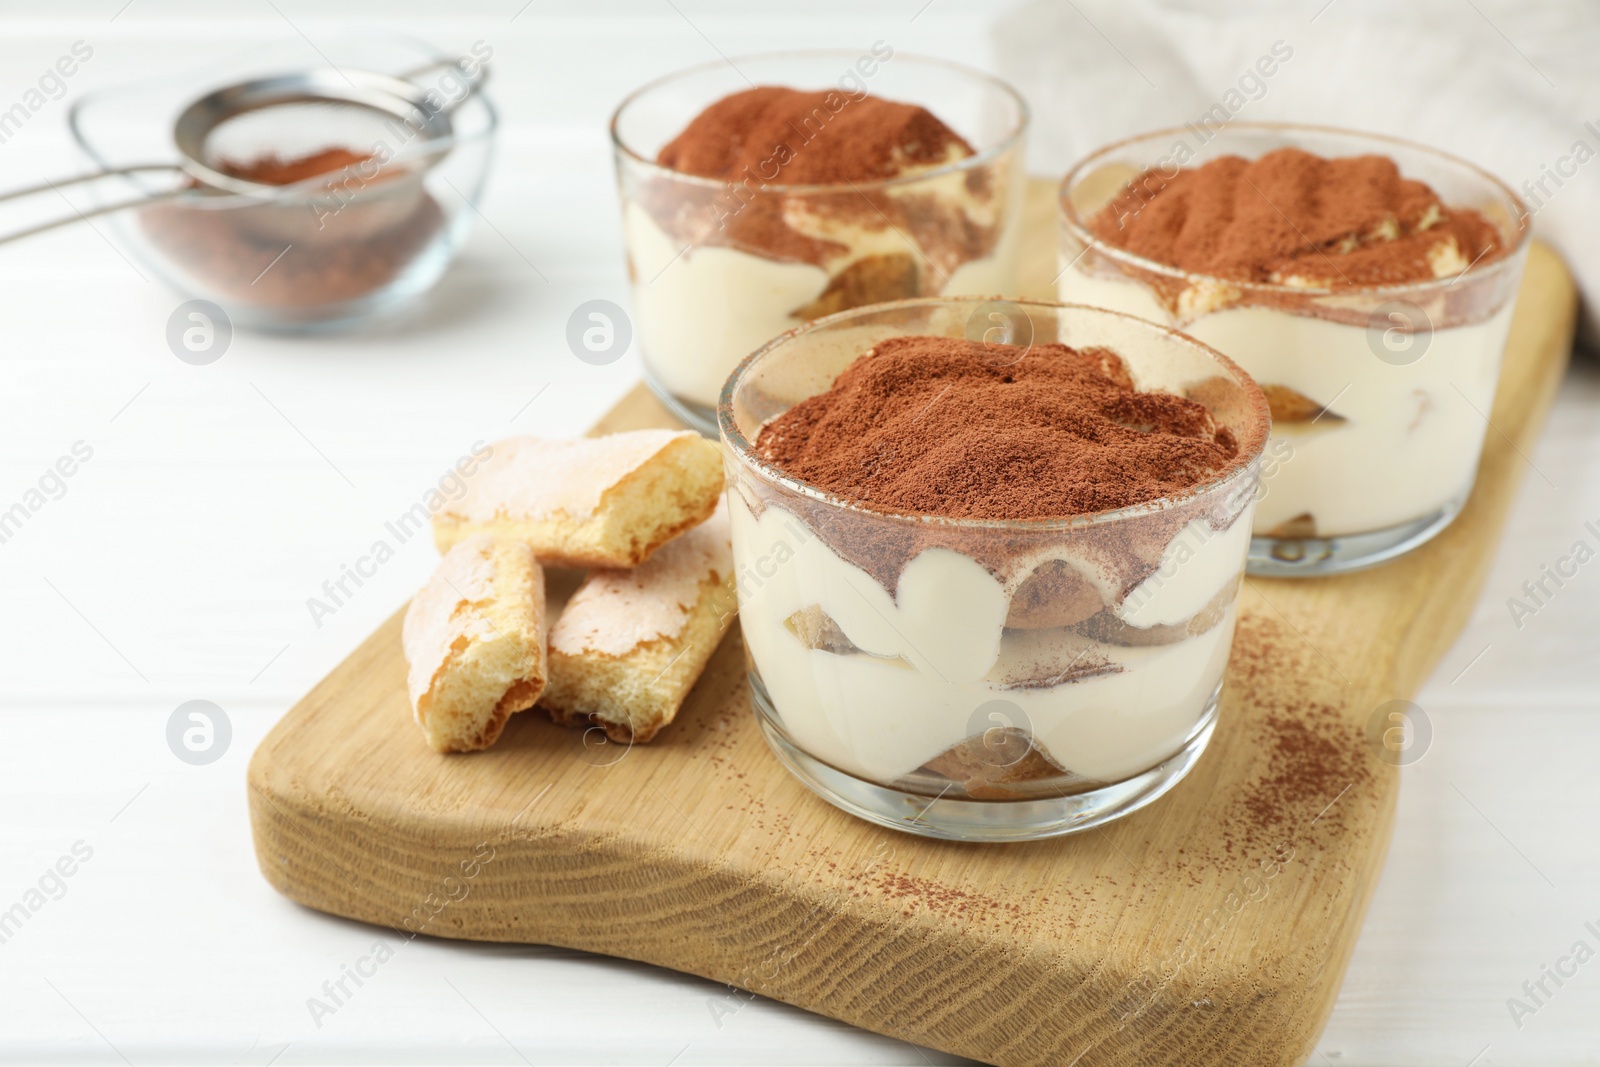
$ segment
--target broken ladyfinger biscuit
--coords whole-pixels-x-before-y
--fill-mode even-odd
[[[1046,560],[1033,570],[1012,595],[1005,627],[1022,629],[1047,629],[1075,625],[1103,610],[1104,604],[1100,590],[1066,560]]]
[[[483,749],[495,744],[510,714],[533,706],[547,683],[544,574],[529,545],[479,534],[457,543],[441,560],[433,576],[411,602],[403,622],[402,645],[409,665],[408,688],[414,714],[431,748],[445,753]]]
[[[1270,384],[1260,386],[1267,399],[1274,428],[1280,430],[1321,422],[1328,428],[1344,423],[1346,419],[1301,393],[1286,386]]]
[[[441,552],[477,532],[528,543],[542,562],[578,567],[633,567],[645,562],[658,547],[710,516],[723,489],[723,473],[718,446],[691,431],[643,430],[559,442],[524,436],[495,443],[491,456],[468,477],[466,493],[434,516],[434,536]]]
[[[995,728],[969,738],[947,750],[925,764],[925,769],[948,778],[961,785],[969,796],[978,799],[1012,800],[1026,795],[1028,783],[1058,781],[1066,772],[1048,757],[1026,730],[1013,727]]]
[[[613,740],[646,742],[671,722],[735,616],[729,524],[725,508],[718,508],[712,518],[662,547],[647,562],[631,570],[594,570],[571,598],[550,631],[550,684],[540,702],[558,723],[593,721]]]

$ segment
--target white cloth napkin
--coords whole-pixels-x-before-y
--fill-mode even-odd
[[[1229,109],[1232,121],[1291,121],[1333,125],[1400,136],[1455,153],[1484,167],[1518,190],[1534,211],[1535,234],[1559,249],[1578,281],[1585,303],[1584,337],[1591,346],[1600,344],[1600,46],[1600,5],[1567,0],[1267,0],[1229,5],[1192,0],[1031,0],[1005,13],[994,30],[998,72],[1025,94],[1035,112],[1029,164],[1035,173],[1063,174],[1078,158],[1111,141],[1142,132],[1192,122],[1219,104]],[[1264,55],[1279,61],[1256,67]]]

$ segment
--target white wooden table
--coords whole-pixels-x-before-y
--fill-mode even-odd
[[[893,40],[896,48],[984,60],[986,11],[958,0],[822,4],[803,15],[634,0],[627,20],[601,23],[578,5],[469,0],[404,7],[403,27],[451,48],[490,41],[505,128],[480,227],[455,268],[411,321],[371,333],[293,340],[241,333],[217,364],[186,366],[164,344],[165,321],[181,298],[142,276],[97,231],[84,226],[0,249],[0,512],[82,440],[94,453],[0,550],[0,1059],[146,1062],[923,1063],[950,1059],[712,984],[649,967],[546,948],[415,941],[384,962],[331,1013],[314,1019],[307,1002],[373,952],[377,930],[303,910],[275,894],[256,872],[246,815],[243,766],[270,723],[420,584],[435,560],[431,545],[410,541],[320,627],[305,606],[475,440],[515,432],[578,433],[636,380],[637,354],[601,368],[574,359],[563,340],[568,313],[593,297],[627,303],[604,122],[615,100],[650,75],[729,52]],[[1579,540],[1600,545],[1600,366],[1582,361],[1566,381],[1472,624],[1418,699],[1433,719],[1433,747],[1406,774],[1392,853],[1335,1014],[1311,1061],[1344,1064],[1600,1064],[1600,962],[1587,962],[1535,1004],[1524,989],[1581,941],[1600,953],[1600,856],[1593,825],[1600,802],[1600,561],[1586,565],[1519,629],[1505,602]],[[95,50],[69,84],[73,94],[276,36],[336,33],[340,5],[293,0],[208,6],[98,0],[0,14],[0,110],[10,105],[77,39]],[[7,186],[76,170],[60,101],[50,100],[0,147],[0,174]],[[190,698],[223,706],[234,731],[226,755],[205,767],[179,762],[165,743],[168,715]],[[1509,997],[1537,1009],[1513,1020]]]

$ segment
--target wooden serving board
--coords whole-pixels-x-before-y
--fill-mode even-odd
[[[1386,852],[1401,772],[1376,758],[1365,736],[1375,708],[1415,692],[1466,620],[1570,347],[1576,300],[1569,276],[1553,252],[1535,245],[1526,271],[1476,489],[1458,521],[1431,544],[1397,562],[1360,574],[1316,581],[1248,580],[1215,737],[1194,771],[1164,799],[1103,829],[1034,844],[966,845],[915,838],[853,819],[809,793],[768,752],[747,701],[738,629],[725,640],[674,725],[648,746],[623,747],[526,713],[515,716],[495,749],[466,757],[433,754],[410,719],[397,614],[279,721],[249,765],[250,808],[259,864],[268,880],[291,899],[317,909],[403,930],[457,938],[545,943],[640,960],[708,977],[903,1039],[999,1064],[1290,1064],[1305,1060],[1328,1017]],[[1035,197],[1030,295],[1048,295],[1055,262],[1048,186]],[[603,431],[671,424],[671,418],[640,388],[602,420]]]

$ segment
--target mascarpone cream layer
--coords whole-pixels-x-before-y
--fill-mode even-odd
[[[810,263],[774,260],[716,244],[687,248],[663,231],[644,208],[630,202],[624,212],[625,237],[634,272],[633,298],[642,354],[654,377],[673,395],[707,407],[715,407],[723,384],[738,362],[772,338],[802,323],[791,313],[819,298],[833,277],[855,261],[869,256],[905,253],[938,278],[913,242],[900,229],[805,214],[801,207],[785,218],[800,232],[846,245],[848,251],[827,262],[826,269]],[[1021,224],[1020,211],[1011,210],[994,249],[988,256],[961,263],[945,280],[940,295],[997,295],[1013,292]],[[981,212],[975,204],[969,214]]]
[[[1287,386],[1344,418],[1343,423],[1325,416],[1309,427],[1275,424],[1268,452],[1278,458],[1264,467],[1253,529],[1260,534],[1302,514],[1312,514],[1319,536],[1340,536],[1380,530],[1423,517],[1464,496],[1472,483],[1492,402],[1512,312],[1510,302],[1487,320],[1433,331],[1422,357],[1405,366],[1384,361],[1375,354],[1366,328],[1255,306],[1221,306],[1179,325],[1147,286],[1135,281],[1099,277],[1068,268],[1059,282],[1060,300],[1120,311],[1178,328],[1229,356],[1261,384]]]
[[[1071,630],[1008,631],[1003,628],[1012,591],[971,558],[943,547],[927,548],[905,566],[893,597],[868,574],[840,557],[798,519],[775,505],[755,516],[737,491],[730,493],[734,557],[745,643],[791,739],[814,757],[857,776],[888,784],[993,724],[975,712],[992,699],[1008,700],[1020,709],[1033,736],[1060,765],[1091,778],[1119,780],[1155,765],[1185,744],[1221,679],[1231,642],[1235,609],[1205,633],[1172,644],[1132,647],[1092,641]],[[1124,622],[1143,627],[1186,619],[1241,575],[1248,546],[1249,517],[1245,514],[1228,532],[1184,530],[1174,540],[1162,567],[1116,607]],[[808,647],[785,623],[795,612],[818,606],[862,653],[844,654]],[[1017,684],[1091,665],[1105,670],[1061,685]]]

